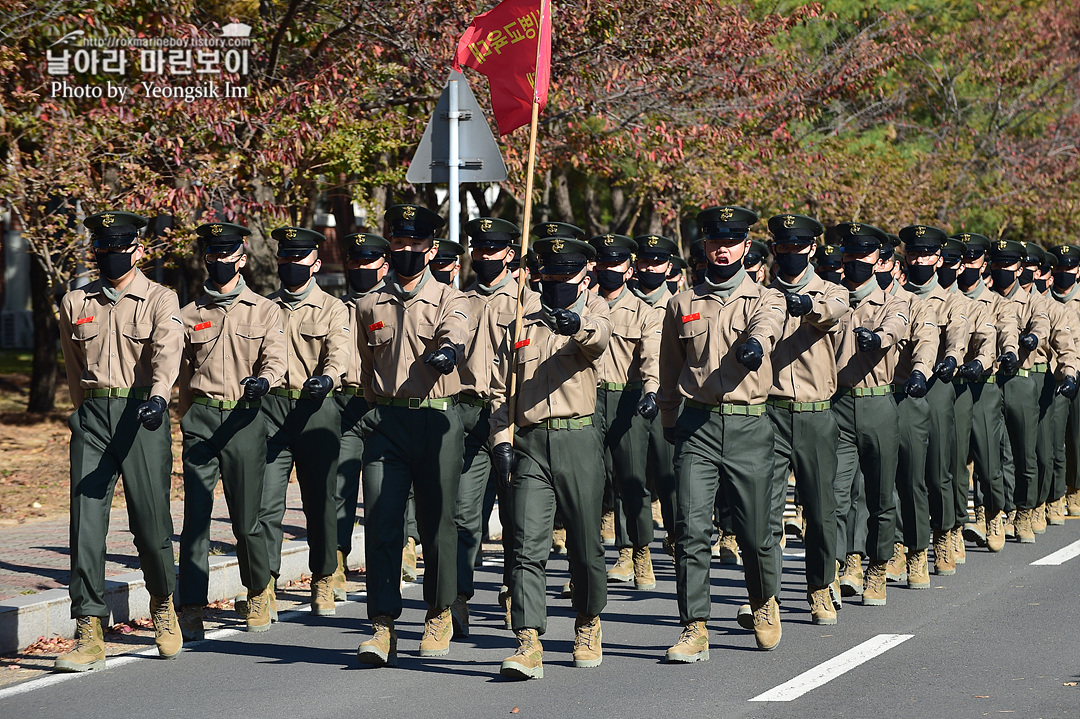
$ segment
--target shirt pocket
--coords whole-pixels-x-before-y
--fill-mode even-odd
[[[247,361],[253,361],[257,359],[261,348],[265,340],[266,332],[266,327],[253,324],[237,324],[235,331],[235,352],[238,357]]]
[[[309,370],[314,371],[314,364],[318,362],[323,353],[330,326],[328,322],[322,321],[303,321],[299,324],[298,331],[300,338],[296,351]]]
[[[613,327],[613,334],[618,337],[635,342],[641,340],[642,334],[640,325],[627,323],[617,325]]]
[[[418,322],[416,326],[415,334],[418,339],[417,348],[417,358],[422,360],[429,353],[439,348],[436,345],[437,326],[433,323],[429,322]]]
[[[102,325],[98,322],[86,322],[72,327],[72,338],[81,349],[88,368],[95,367],[99,362],[98,358],[101,354],[100,348]]]
[[[679,336],[684,345],[687,359],[690,366],[699,367],[705,363],[708,354],[709,332],[708,323],[700,320],[686,323],[680,328]]]

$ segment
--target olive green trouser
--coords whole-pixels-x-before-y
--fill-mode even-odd
[[[489,428],[490,408],[463,403],[457,406],[463,427],[464,439],[464,453],[460,480],[454,513],[454,519],[457,535],[457,593],[470,598],[474,595],[474,573],[475,561],[482,544],[484,502],[486,489],[492,474],[492,466],[489,442]]]
[[[973,421],[973,397],[968,385],[954,382],[953,386],[954,398],[954,450],[952,460],[953,496],[955,523],[954,528],[962,528],[968,520],[968,499],[972,476],[967,467],[968,456],[971,446],[970,440]]]
[[[511,617],[513,630],[535,629],[542,634],[546,631],[546,571],[557,504],[566,529],[569,566],[573,591],[571,603],[579,615],[598,616],[607,603],[607,583],[604,553],[600,532],[604,484],[603,449],[600,433],[594,425],[578,429],[550,429],[534,426],[520,429],[515,439],[517,467],[513,477],[512,498]]]
[[[458,540],[454,517],[461,475],[464,438],[460,415],[455,406],[445,410],[377,405],[362,421],[365,442],[362,480],[365,505],[365,540],[367,567],[367,609],[369,619],[381,616],[399,617],[403,608],[400,588],[406,505],[410,491],[414,489],[416,526],[424,551],[425,571],[422,594],[429,607],[440,611],[452,605],[457,593],[456,553]]]
[[[836,445],[839,431],[831,411],[801,412],[770,406],[766,411],[773,427],[775,444],[773,458],[771,532],[778,548],[783,534],[783,513],[785,508],[789,474],[793,471],[806,525],[804,537],[805,551],[805,576],[808,587],[824,587],[835,579],[836,527],[834,481],[836,473]],[[782,577],[782,551],[775,551],[777,577]]]
[[[987,520],[1006,510],[1006,497],[1004,485],[1003,447],[1006,443],[1006,436],[1003,409],[1003,391],[998,383],[982,382],[968,385],[968,390],[972,397],[972,426],[970,436],[971,447],[970,456],[973,463],[974,488],[973,492],[975,506],[984,506]]]
[[[955,393],[951,385],[932,376],[928,381],[928,392],[925,398],[929,409],[929,428],[926,470],[926,484],[928,495],[930,528],[939,531],[948,531],[956,527],[955,492],[953,485],[952,466],[954,451],[954,409]]]
[[[280,572],[283,537],[282,522],[286,507],[286,498],[290,474],[295,464],[305,518],[309,551],[309,568],[313,576],[332,575],[336,569],[336,516],[335,493],[340,443],[341,418],[337,403],[332,396],[319,401],[309,399],[291,399],[270,394],[263,397],[261,410],[266,421],[268,433],[266,462],[260,518],[268,544],[271,573],[277,578]]]
[[[639,387],[635,389],[615,390],[597,389],[597,409],[600,416],[605,455],[610,462],[611,474],[621,510],[616,512],[616,543],[619,548],[648,546],[654,538],[651,508],[651,493],[647,487],[648,422],[637,414],[636,409],[643,392]]]
[[[899,428],[899,444],[895,485],[899,507],[899,515],[894,540],[903,543],[910,551],[921,551],[928,548],[930,540],[931,521],[926,477],[927,467],[928,439],[931,432],[931,410],[926,398],[915,398],[897,391],[895,395]]]
[[[1067,491],[1067,468],[1068,464],[1067,455],[1070,450],[1070,443],[1071,439],[1068,434],[1070,413],[1075,402],[1062,395],[1057,395],[1054,399],[1055,454],[1054,471],[1049,493],[1046,500],[1052,502],[1064,497]]]
[[[855,476],[850,485],[842,490],[834,484],[838,509],[842,500],[848,506],[846,523],[846,527],[838,521],[838,538],[837,551],[867,556],[866,545],[869,517],[865,493],[865,482],[860,468],[856,467]],[[898,510],[895,514],[898,529],[894,530],[894,537],[902,534],[902,521]],[[893,504],[897,502],[896,494],[894,489]]]
[[[361,431],[361,419],[372,408],[362,396],[339,394],[335,394],[335,398],[341,415],[341,438],[334,497],[336,509],[337,537],[337,549],[341,551],[346,558],[352,552],[352,539],[356,523],[364,443]]]
[[[837,559],[843,564],[846,552],[854,549],[845,546],[848,534],[848,514],[852,506],[852,487],[860,468],[863,478],[862,486],[869,515],[865,549],[870,561],[885,562],[892,557],[895,534],[896,510],[896,494],[895,485],[899,446],[899,427],[897,407],[893,393],[881,396],[853,397],[849,395],[838,395],[833,401],[832,407],[839,429],[837,478],[836,482],[838,530]]]
[[[1080,488],[1080,396],[1068,401],[1068,415],[1066,423],[1065,453],[1064,457],[1065,469],[1064,477],[1067,488],[1072,489]]]
[[[227,410],[193,403],[181,421],[183,438],[184,500],[184,521],[181,535],[177,600],[179,606],[208,604],[210,524],[214,501],[214,491],[220,478],[231,520],[241,581],[250,592],[258,593],[266,587],[270,578],[268,545],[259,516],[263,490],[267,443],[266,424],[258,407]]]
[[[1042,376],[1033,374],[1027,377],[1016,375],[1000,380],[1003,393],[1004,419],[1007,432],[1006,439],[1010,447],[1012,459],[1004,463],[1005,512],[1015,509],[1030,509],[1035,506],[1038,488],[1038,470],[1037,449],[1040,395]],[[993,517],[988,511],[986,516]]]
[[[1039,415],[1036,446],[1038,481],[1033,500],[1034,506],[1046,501],[1050,494],[1053,481],[1057,434],[1056,429],[1056,414],[1055,394],[1057,382],[1052,373],[1032,373],[1040,390],[1039,401]]]
[[[104,600],[106,548],[112,498],[117,478],[122,477],[129,521],[147,590],[152,596],[166,596],[173,592],[175,580],[170,507],[170,479],[172,460],[169,419],[166,415],[160,428],[150,431],[141,426],[136,417],[137,408],[144,400],[133,398],[86,398],[68,420],[71,431],[70,454],[71,497],[70,514],[70,581],[71,617],[89,616],[106,617],[110,614]]]
[[[674,447],[663,438],[663,425],[657,416],[648,423],[648,448],[646,468],[646,474],[649,484],[659,500],[665,531],[673,540],[676,509],[676,481],[674,469]]]
[[[677,494],[675,563],[680,621],[684,623],[709,620],[711,607],[710,580],[712,519],[718,486],[723,487],[734,533],[743,555],[745,584],[750,597],[763,600],[776,595],[779,590],[778,563],[773,553],[781,551],[770,530],[770,516],[774,441],[771,423],[766,416],[724,415],[708,410],[688,407],[681,413],[676,425],[676,458]]]

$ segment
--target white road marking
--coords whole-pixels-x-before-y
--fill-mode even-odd
[[[1061,564],[1080,555],[1080,540],[1079,540],[1054,552],[1047,556],[1029,563],[1032,566],[1056,566]]]
[[[814,689],[823,685],[875,657],[911,638],[911,634],[880,634],[809,670],[789,681],[751,699],[756,702],[772,702],[791,701]]]

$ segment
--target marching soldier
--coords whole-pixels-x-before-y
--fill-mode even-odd
[[[491,421],[492,459],[498,479],[505,486],[512,482],[513,531],[511,618],[519,649],[502,663],[500,674],[511,679],[543,678],[543,649],[538,637],[546,631],[546,567],[557,504],[565,525],[573,588],[571,602],[577,613],[573,654],[575,667],[594,667],[602,663],[602,630],[599,616],[607,601],[604,553],[600,533],[604,480],[602,439],[594,423],[598,365],[613,332],[606,302],[583,286],[587,263],[597,256],[592,246],[580,239],[583,231],[572,225],[554,222],[534,226],[542,292],[525,307],[520,337],[515,344],[513,328],[508,332],[497,355],[498,365],[510,371],[494,373]],[[508,396],[511,372],[517,397]]]
[[[105,668],[102,620],[110,615],[105,602],[105,550],[112,497],[117,477],[122,477],[134,539],[150,600],[150,610],[159,656],[173,659],[181,650],[182,638],[172,598],[175,581],[169,499],[172,456],[167,402],[178,373],[184,331],[176,293],[150,281],[137,267],[146,252],[139,236],[148,219],[129,212],[104,212],[87,217],[82,223],[89,229],[100,279],[83,288],[68,292],[61,300],[59,326],[70,394],[75,410],[69,421],[72,431],[70,446],[71,505],[70,532],[71,562],[71,615],[76,621],[75,648],[57,657],[54,668],[71,673]]]
[[[281,315],[275,303],[251,291],[239,271],[248,263],[243,239],[251,233],[246,227],[227,223],[202,224],[196,231],[202,246],[209,278],[203,287],[206,293],[182,309],[185,339],[179,374],[179,412],[182,417],[184,482],[184,522],[180,545],[178,604],[181,608],[180,627],[186,642],[204,639],[203,611],[208,601],[210,524],[216,484],[221,480],[232,523],[241,580],[248,591],[247,631],[261,632],[270,628],[272,615],[268,542],[259,519],[266,459],[266,425],[260,413],[261,398],[283,378],[287,365]]]
[[[769,254],[769,249],[763,242],[756,240],[752,240],[743,261],[743,265],[751,279],[758,284],[764,285],[768,279],[765,261]]]
[[[321,267],[317,246],[325,239],[319,232],[297,227],[281,227],[270,234],[278,242],[277,261],[282,288],[270,295],[281,314],[287,353],[287,367],[282,386],[271,388],[261,405],[269,434],[260,521],[270,547],[270,569],[275,578],[279,577],[283,537],[282,526],[289,478],[295,464],[306,522],[311,576],[311,613],[318,615],[334,615],[333,576],[336,570],[337,528],[336,485],[341,436],[341,418],[337,403],[329,396],[349,368],[351,335],[348,312],[343,303],[320,288],[313,276]]]
[[[1067,507],[1069,516],[1080,516],[1080,480],[1075,476],[1080,465],[1080,401],[1059,395],[1055,400],[1061,415],[1058,421],[1064,424],[1059,439],[1063,436],[1065,440],[1056,442],[1057,447],[1054,478],[1047,518],[1049,525],[1063,524]],[[1049,296],[1066,307],[1075,322],[1080,315],[1080,287],[1077,283],[1077,278],[1080,273],[1080,246],[1060,245],[1048,251],[1057,259],[1057,265],[1052,274],[1052,285]]]
[[[405,507],[410,490],[415,488],[416,523],[425,552],[424,599],[428,606],[420,648],[420,656],[448,655],[452,629],[450,608],[457,594],[455,508],[464,450],[463,427],[454,402],[461,385],[456,369],[464,360],[468,334],[468,301],[463,294],[435,280],[428,267],[437,252],[433,233],[445,223],[435,212],[413,205],[394,205],[384,214],[390,227],[390,258],[397,277],[360,300],[357,306],[358,343],[365,400],[376,407],[363,418],[364,447],[362,476],[365,510],[368,610],[375,636],[359,645],[357,653],[360,662],[380,666],[397,663],[397,638],[394,624],[402,609],[400,586]]]
[[[341,417],[341,440],[334,498],[336,507],[337,564],[333,579],[333,593],[336,601],[347,600],[345,571],[348,557],[351,553],[359,496],[363,449],[364,445],[361,420],[371,408],[364,396],[361,380],[361,356],[354,341],[350,347],[352,356],[335,397]],[[358,301],[382,285],[390,266],[386,258],[389,244],[383,237],[372,233],[354,233],[345,237],[346,253],[346,273],[349,291],[344,300],[349,315],[352,338],[358,336],[356,315]]]
[[[776,552],[780,551],[769,528],[770,481],[762,481],[762,459],[773,455],[773,431],[765,412],[765,403],[772,380],[770,353],[783,331],[787,303],[781,293],[755,283],[742,265],[750,244],[746,232],[758,215],[742,207],[712,207],[697,214],[708,264],[704,282],[693,290],[681,293],[670,301],[662,324],[660,410],[665,437],[676,446],[677,501],[675,562],[680,621],[684,627],[678,642],[667,650],[666,661],[682,663],[709,660],[706,622],[710,615],[710,538],[717,487],[722,487],[731,510],[733,529],[744,555],[744,569],[757,648],[771,651],[781,640]],[[767,462],[763,474],[771,476]]]
[[[676,244],[670,262],[671,266],[667,274],[667,290],[672,295],[687,289],[685,272],[688,268],[688,265],[678,253],[678,248]]]
[[[841,284],[843,279],[842,274],[842,255],[839,246],[825,243],[817,247],[814,257],[815,273],[824,280],[836,284]]]
[[[434,278],[443,284],[453,287],[461,269],[460,256],[464,254],[465,248],[459,243],[443,238],[437,238],[434,240],[437,252],[430,264],[430,271]]]
[[[805,535],[807,596],[814,624],[835,624],[838,619],[829,590],[836,577],[836,507],[833,484],[836,474],[836,448],[839,432],[834,415],[829,411],[836,388],[836,336],[833,331],[841,317],[849,311],[848,290],[820,278],[808,262],[825,227],[810,217],[787,214],[772,217],[768,223],[774,242],[772,247],[778,272],[769,287],[784,293],[787,310],[783,331],[772,352],[773,377],[766,409],[775,434],[772,477],[771,526],[774,542],[779,544],[784,531],[783,518],[789,475],[793,471],[806,522]],[[782,575],[781,553],[777,552],[777,576]]]

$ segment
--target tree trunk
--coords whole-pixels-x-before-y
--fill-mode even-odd
[[[32,371],[27,411],[31,413],[45,413],[54,410],[58,366],[57,354],[59,349],[58,323],[54,311],[50,282],[46,272],[35,257],[30,264],[30,279],[32,306],[33,332],[33,348]]]

